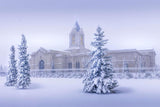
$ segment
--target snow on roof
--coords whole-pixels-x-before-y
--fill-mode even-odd
[[[48,52],[45,48],[39,47],[41,48],[37,51]]]
[[[71,48],[67,49],[68,50],[80,49],[80,47],[69,47]]]
[[[108,50],[109,53],[124,53],[129,52],[127,53],[131,52],[135,52],[142,55],[149,55],[149,52],[151,52],[155,54],[156,54],[154,50],[155,49],[148,49],[144,50],[130,49],[123,49],[121,50]]]
[[[59,53],[69,53],[66,51],[54,50],[49,50],[50,53],[56,52]]]
[[[47,50],[41,47],[40,46],[40,50],[39,48],[36,52],[34,52],[30,55],[34,55],[39,52],[45,53],[49,52]]]
[[[90,50],[85,48],[82,49],[78,47],[73,47],[63,51],[55,50],[47,50],[41,47],[39,47],[41,48],[37,51],[31,54],[32,55],[34,55],[39,52],[48,53],[57,53],[62,55],[63,54],[69,54],[73,56],[83,55],[87,54],[87,56],[90,52]],[[134,52],[135,52],[141,55],[149,55],[150,52],[156,54],[154,50],[154,49],[139,50],[135,49],[129,49],[115,50],[108,50],[107,48],[108,53],[124,53],[129,52],[127,53]],[[57,56],[59,56],[58,54]]]
[[[123,49],[121,50],[107,50],[110,52],[118,52],[116,53],[123,52],[134,52],[138,50],[134,49]]]
[[[141,54],[145,55],[149,55],[147,54],[152,53],[156,55],[155,50],[153,49],[149,49],[145,50],[138,50]]]

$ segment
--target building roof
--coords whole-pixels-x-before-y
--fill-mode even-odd
[[[151,53],[155,55],[156,55],[156,53],[154,49],[149,49],[145,50],[138,50],[141,54],[146,55],[150,54]]]
[[[108,50],[108,53],[126,53],[135,52],[141,55],[150,55],[152,52],[155,56],[156,54],[154,49],[151,49],[141,50],[133,49],[124,49],[120,50]]]

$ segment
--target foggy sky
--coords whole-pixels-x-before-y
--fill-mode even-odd
[[[38,47],[43,47],[47,49],[60,50],[66,50],[69,46],[69,34],[74,25],[77,20],[85,33],[85,42],[86,48],[91,49],[90,43],[93,37],[93,34],[98,26],[101,26],[105,32],[106,38],[109,39],[109,43],[106,46],[107,48],[112,50],[119,49],[155,49],[157,54],[157,58],[156,62],[159,63],[160,55],[160,13],[160,0],[0,0],[0,56],[0,64],[7,65],[9,58],[9,49],[11,45],[15,45],[17,49],[20,42],[22,33],[27,37],[29,53],[36,51],[40,48]]]

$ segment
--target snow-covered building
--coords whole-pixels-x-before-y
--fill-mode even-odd
[[[69,35],[69,47],[68,49],[63,51],[51,50],[47,50],[43,48],[41,48],[37,51],[32,54],[31,53],[30,63],[31,69],[74,69],[85,68],[86,65],[90,57],[89,52],[90,54],[90,50],[85,48],[84,39],[84,33],[82,29],[77,22],[76,22],[75,26],[74,26]],[[154,67],[155,65],[155,52],[153,49],[147,50],[140,50],[132,49],[128,49],[126,50],[110,50],[108,51],[108,55],[112,57],[112,62],[114,67],[117,68],[131,68],[150,67]]]
[[[76,23],[74,27],[70,33],[69,36],[69,48],[67,50],[63,51],[51,50],[47,50],[43,48],[41,48],[36,52],[34,52],[31,56],[30,62],[31,68],[32,69],[63,69],[80,68],[84,68],[88,60],[89,56],[90,50],[85,48],[84,39],[84,33],[82,29],[76,21]]]
[[[156,53],[155,53],[154,49],[142,50],[130,49],[127,49],[123,50],[109,50],[109,54],[112,58],[112,63],[114,68],[117,68],[118,71],[135,71],[144,70],[142,69],[147,70],[152,70],[155,66],[156,65],[155,62],[155,57]]]

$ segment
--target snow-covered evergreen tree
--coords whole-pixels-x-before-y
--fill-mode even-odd
[[[29,55],[28,53],[27,55],[27,42],[24,35],[22,35],[22,38],[21,45],[19,45],[19,63],[18,76],[17,83],[16,87],[18,88],[25,89],[23,88],[28,88],[30,84],[31,80],[30,79],[30,68],[28,59]]]
[[[17,70],[15,56],[15,48],[13,45],[10,49],[11,52],[10,57],[9,66],[9,70],[7,76],[7,80],[5,84],[7,86],[14,86],[17,82]]]
[[[90,44],[95,48],[95,50],[91,52],[91,56],[92,56],[89,63],[90,68],[89,69],[87,72],[87,73],[83,82],[84,84],[84,92],[93,93],[99,93],[97,94],[105,93],[109,93],[113,92],[110,90],[118,86],[118,82],[115,80],[113,80],[112,75],[113,70],[111,62],[111,57],[108,56],[106,52],[107,52],[107,49],[104,48],[104,46],[107,42],[107,40],[103,40],[104,34],[104,33],[100,27],[97,28],[97,33],[95,35],[95,41]]]

